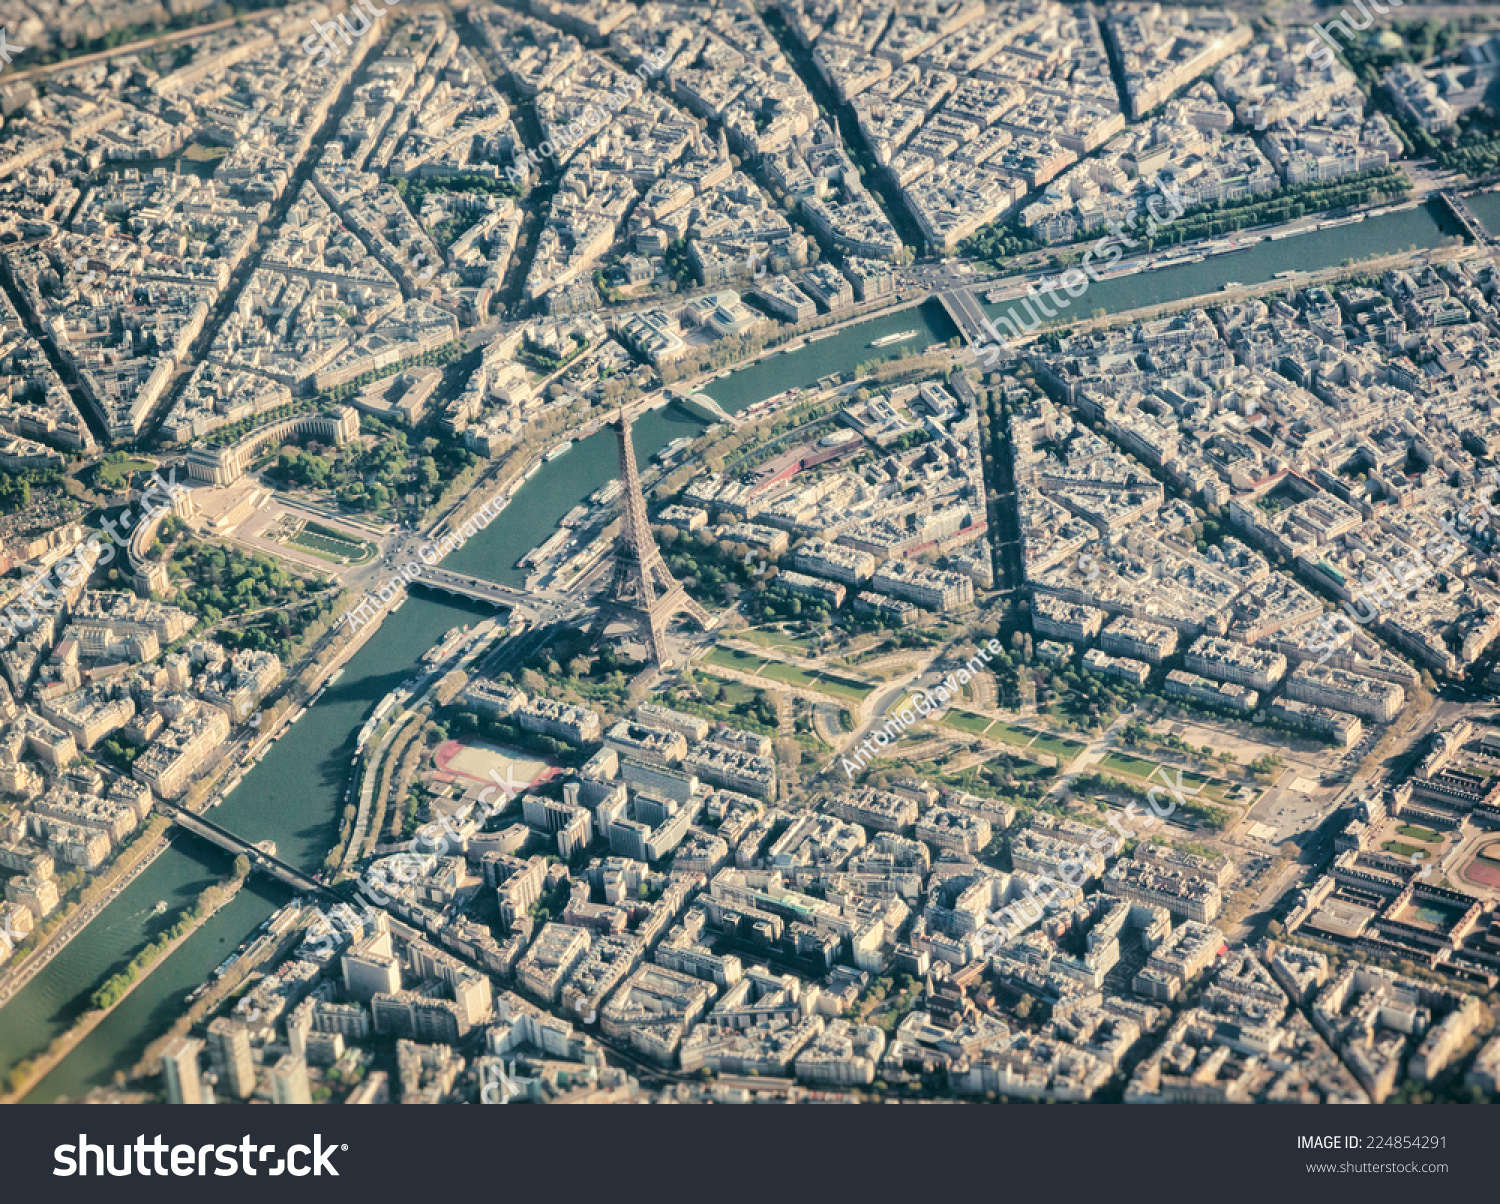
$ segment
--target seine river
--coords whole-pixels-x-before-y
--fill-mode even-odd
[[[410,674],[420,655],[447,630],[487,615],[489,611],[416,595],[349,662],[343,675],[271,749],[211,817],[253,842],[271,838],[283,859],[310,871],[317,868],[335,836],[355,735],[376,703]],[[157,934],[175,912],[230,869],[226,854],[188,834],[178,832],[172,846],[0,1012],[0,1074],[41,1051],[85,1010],[90,993]],[[29,1099],[38,1103],[78,1095],[131,1067],[178,1013],[184,999],[261,922],[290,896],[255,876],[249,887],[190,938],[34,1089]],[[1289,268],[1313,269],[1412,247],[1435,248],[1452,232],[1427,205],[1352,225],[1256,245],[1252,250],[1093,285],[1081,301],[1089,314],[1101,307],[1110,312],[1217,292],[1227,280],[1258,284]],[[710,382],[705,391],[730,412],[866,362],[944,342],[956,332],[940,305],[931,303],[858,325]],[[515,561],[549,534],[563,515],[617,473],[612,433],[606,428],[542,468],[514,499],[502,518],[446,560],[447,566],[515,586],[524,583]],[[637,454],[644,459],[674,438],[703,430],[703,422],[674,405],[643,417],[634,427]],[[1474,205],[1485,221],[1500,226],[1500,198],[1491,196]],[[917,335],[876,350],[871,340],[912,328]],[[164,915],[152,915],[159,900],[169,904]]]
[[[1435,202],[1430,202],[1354,224],[1309,232],[1274,241],[1265,239],[1244,250],[1213,256],[1198,262],[1094,282],[1073,304],[1077,317],[1091,317],[1098,309],[1113,313],[1220,292],[1228,281],[1249,285],[1271,281],[1280,272],[1290,270],[1312,271],[1411,249],[1431,249],[1459,236],[1457,227]],[[1012,301],[984,307],[991,315],[1003,311]]]

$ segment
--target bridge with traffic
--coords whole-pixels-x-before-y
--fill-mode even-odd
[[[315,894],[333,902],[345,902],[344,898],[329,887],[210,820],[202,816],[170,803],[161,802],[160,811],[179,826],[235,855],[245,854],[253,869],[264,873],[298,892]]]
[[[507,610],[529,622],[555,621],[575,605],[566,594],[551,590],[525,590],[495,582],[488,579],[435,566],[424,566],[416,579],[416,583],[437,591],[492,605]]]
[[[1494,247],[1500,244],[1500,240],[1489,230],[1463,197],[1448,189],[1444,189],[1437,194],[1445,204],[1450,213],[1463,229],[1465,234],[1475,245],[1483,247]]]
[[[967,288],[956,288],[937,294],[937,298],[969,346],[977,355],[983,347],[995,346],[1002,351],[990,326],[986,315],[972,291]]]

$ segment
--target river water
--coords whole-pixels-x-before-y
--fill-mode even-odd
[[[1082,318],[1093,316],[1097,310],[1113,313],[1220,292],[1228,281],[1255,285],[1273,280],[1279,272],[1290,270],[1313,271],[1410,249],[1432,249],[1459,237],[1457,225],[1434,201],[1355,224],[1317,230],[1274,241],[1265,239],[1242,251],[1213,256],[1199,262],[1091,282],[1087,291],[1071,302],[1073,312],[1064,316]],[[985,310],[994,316],[1016,302],[983,303]]]
[[[212,815],[213,820],[253,841],[273,839],[283,860],[309,871],[316,870],[335,836],[355,735],[377,702],[411,673],[421,654],[448,630],[491,613],[486,609],[414,595],[349,662],[343,675],[279,741]],[[41,1051],[86,1008],[89,994],[159,932],[177,910],[229,870],[228,856],[190,834],[178,832],[171,847],[0,1012],[0,1074]],[[181,1010],[182,1000],[288,895],[256,875],[235,900],[204,925],[36,1087],[28,1098],[36,1103],[75,1096],[129,1068]],[[1228,280],[1259,283],[1288,268],[1312,269],[1412,247],[1437,247],[1451,231],[1431,208],[1424,206],[1353,225],[1257,245],[1249,251],[1092,285],[1082,304],[1110,312],[1215,292]],[[524,584],[515,562],[553,530],[559,518],[617,473],[614,435],[607,427],[540,469],[498,520],[443,562],[446,566],[511,585]],[[867,322],[709,382],[705,391],[731,413],[793,387],[808,387],[826,375],[945,341],[956,332],[940,305],[929,303]],[[672,439],[704,430],[704,423],[678,406],[644,415],[634,426],[636,452],[643,460]],[[870,341],[909,328],[918,336],[877,350]],[[1493,206],[1475,208],[1486,221],[1500,224],[1500,197]],[[159,900],[169,903],[164,915],[151,914]]]
[[[1468,198],[1469,206],[1492,234],[1500,235],[1500,191],[1486,193]]]
[[[378,701],[410,675],[421,655],[449,629],[493,614],[490,608],[416,594],[347,663],[344,673],[211,814],[214,821],[250,840],[272,839],[283,861],[314,872],[335,838],[356,734]],[[0,1011],[0,1074],[42,1050],[86,1009],[90,993],[173,920],[175,912],[230,869],[229,856],[193,835],[178,831],[171,846]],[[78,1095],[131,1066],[180,1011],[183,1000],[266,917],[291,895],[256,874],[247,889],[192,936],[34,1088],[27,1100],[41,1102]],[[525,574],[513,564],[556,526],[557,519],[617,473],[615,435],[607,427],[542,468],[500,518],[443,562],[448,566],[519,586]],[[643,459],[679,435],[699,433],[705,424],[675,405],[647,414],[633,425],[637,455]],[[153,915],[158,900],[169,903],[166,913]]]

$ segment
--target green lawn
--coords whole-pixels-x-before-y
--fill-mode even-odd
[[[127,458],[123,460],[101,462],[97,468],[95,480],[99,488],[107,490],[114,490],[126,488],[131,478],[135,473],[149,470],[153,467],[152,463],[144,460]]]
[[[341,531],[313,522],[307,522],[300,531],[286,540],[288,545],[297,547],[326,559],[345,564],[361,564],[371,559],[379,552],[375,546],[367,541],[354,538]]]
[[[760,674],[772,680],[804,688],[813,688],[814,678],[812,674],[795,666],[775,660],[767,660],[761,669]]]
[[[1235,788],[1233,784],[1184,769],[1182,773],[1183,788],[1185,792],[1198,793],[1219,802],[1226,802]],[[1157,777],[1162,778],[1166,773],[1165,768]],[[1176,776],[1174,772],[1172,776],[1174,782]]]
[[[735,680],[723,680],[724,702],[731,707],[744,704],[752,704],[761,696],[763,692]]]
[[[1154,785],[1175,786],[1178,779],[1176,768],[1126,754],[1111,752],[1100,763],[1101,771],[1108,771]],[[1233,783],[1210,777],[1194,771],[1181,769],[1181,783],[1184,794],[1226,804],[1236,788]]]
[[[708,663],[836,697],[862,701],[875,689],[869,683],[842,677],[819,670],[805,670],[795,665],[721,645],[716,647],[703,658]]]
[[[1047,752],[1057,756],[1061,762],[1069,761],[1087,747],[1086,743],[1049,734],[1038,734],[1030,748]]]
[[[761,670],[761,675],[776,681],[862,702],[875,688],[867,683],[842,677],[819,670],[807,671],[783,662],[773,660],[767,662]]]
[[[1111,752],[1102,759],[1101,767],[1141,779],[1150,779],[1158,769],[1158,763],[1125,754]]]
[[[719,644],[703,658],[709,663],[755,675],[769,661],[766,657],[746,652]]]
[[[1396,829],[1400,835],[1428,843],[1439,843],[1444,839],[1440,834],[1428,828],[1415,825],[1402,825]]]
[[[809,636],[794,636],[780,631],[748,630],[730,633],[730,638],[768,648],[784,650],[793,649],[805,654],[810,653],[816,642]]]
[[[1417,853],[1423,851],[1412,845],[1396,841],[1391,841],[1382,846],[1385,850],[1399,857],[1408,858]]]
[[[1031,745],[1038,737],[1034,732],[1007,724],[1001,721],[996,721],[986,732],[987,738],[1018,748],[1025,748]]]
[[[951,709],[944,715],[943,724],[974,734],[983,735],[992,722],[988,717],[954,709]]]

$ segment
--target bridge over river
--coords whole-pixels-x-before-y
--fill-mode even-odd
[[[173,804],[162,802],[159,809],[178,825],[233,854],[243,854],[248,858],[253,869],[264,873],[298,892],[315,894],[333,902],[344,902],[343,897],[327,886],[208,819]]]

